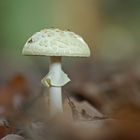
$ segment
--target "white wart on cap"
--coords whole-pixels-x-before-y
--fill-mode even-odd
[[[44,29],[39,32],[35,33],[26,43],[23,49],[22,54],[25,55],[36,55],[53,56],[60,56],[83,57],[89,57],[90,55],[90,51],[88,46],[84,40],[83,39],[83,38],[76,34],[72,32],[68,31],[63,31],[58,29],[54,29],[52,28],[50,29]]]

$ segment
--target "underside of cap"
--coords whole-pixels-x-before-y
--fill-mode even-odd
[[[72,32],[68,31],[64,31],[57,29],[55,29],[51,28],[53,29],[47,29],[41,30],[41,31],[36,33],[31,37],[29,39],[26,43],[23,49],[22,54],[25,55],[33,55],[50,56],[65,56],[85,57],[89,57],[90,55],[90,50],[88,46],[84,40],[78,35]]]

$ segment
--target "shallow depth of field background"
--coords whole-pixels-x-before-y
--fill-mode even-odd
[[[67,57],[63,58],[63,70],[69,75],[71,82],[64,87],[63,95],[66,100],[65,93],[77,99],[75,103],[80,102],[79,108],[85,106],[90,106],[91,111],[85,110],[78,110],[80,115],[88,118],[93,119],[93,126],[94,129],[89,129],[90,123],[86,124],[87,128],[82,123],[78,129],[71,125],[67,117],[60,122],[56,131],[61,132],[70,139],[72,135],[76,140],[79,139],[74,136],[78,136],[80,140],[89,140],[97,137],[104,140],[106,132],[110,139],[114,136],[117,139],[140,139],[139,131],[140,127],[140,70],[140,18],[140,1],[136,0],[0,0],[0,94],[0,104],[4,102],[3,99],[6,99],[10,113],[8,111],[9,118],[11,119],[9,114],[15,115],[14,111],[12,111],[7,99],[3,93],[7,94],[10,98],[11,92],[8,83],[15,75],[21,74],[13,83],[14,87],[13,94],[21,94],[16,91],[22,92],[26,94],[26,89],[30,95],[31,100],[38,96],[43,86],[42,86],[40,81],[48,72],[48,57],[30,56],[22,56],[22,49],[25,43],[30,36],[41,29],[55,27],[64,30],[70,30],[82,36],[89,46],[91,51],[91,58],[71,58]],[[35,109],[30,108],[29,112],[36,111],[36,115],[31,115],[31,123],[39,116],[46,118],[48,114],[44,112],[43,107],[46,107],[41,100],[42,106],[35,105]],[[95,109],[102,114],[103,118],[98,118],[92,109]],[[42,131],[42,124],[41,129],[34,132],[36,139],[38,140],[38,132]],[[89,117],[85,112],[92,113],[95,115]],[[87,136],[86,132],[89,132],[90,139],[81,136]],[[81,105],[83,100],[90,102],[83,105]],[[30,90],[26,87],[22,86],[26,83]],[[104,125],[104,120],[107,116],[107,121]],[[47,130],[48,123],[43,130]],[[24,77],[25,77],[28,83],[24,82]],[[94,123],[97,119],[97,125],[94,125]],[[45,136],[42,140],[46,139],[46,132]],[[4,93],[2,88],[4,84]],[[22,80],[20,76],[24,76]],[[71,113],[71,109],[67,110]],[[52,130],[52,134],[56,133]],[[70,129],[72,133],[68,133]]]
[[[130,63],[139,62],[139,58],[140,48],[139,46],[140,42],[139,38],[140,34],[140,17],[140,1],[124,0],[75,0],[71,0],[67,1],[63,0],[28,0],[30,1],[14,0],[11,1],[7,0],[1,0],[0,3],[0,71],[0,75],[1,79],[5,79],[17,72],[21,72],[29,74],[29,76],[33,78],[34,73],[37,73],[38,75],[35,74],[35,77],[39,79],[46,73],[41,71],[47,69],[47,58],[41,57],[25,57],[21,55],[22,48],[27,39],[34,33],[39,30],[43,28],[57,27],[61,29],[69,29],[79,34],[86,40],[90,47],[91,51],[91,58],[86,60],[87,59],[70,59],[68,58],[64,59],[64,68],[69,71],[73,69],[75,62],[77,66],[77,64],[81,62],[83,63],[87,61],[93,64],[97,62],[113,63],[122,63],[126,64],[128,62]]]

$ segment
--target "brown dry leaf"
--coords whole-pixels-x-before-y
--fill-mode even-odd
[[[70,116],[75,120],[82,120],[84,121],[93,120],[98,117],[98,118],[102,118],[103,116],[103,114],[102,114],[87,102],[86,101],[80,102],[77,101],[73,98],[68,97],[68,98],[69,99],[65,100],[64,105],[64,112],[68,113],[70,118]]]
[[[14,128],[6,126],[0,126],[0,138],[1,138],[5,136],[10,133],[12,133],[16,130]]]
[[[15,112],[15,111],[19,111],[20,107],[28,98],[29,96],[29,92],[28,85],[26,80],[23,76],[18,74],[18,75],[15,76],[10,82],[7,86],[3,87],[0,88],[0,115],[2,115],[6,117],[8,117],[16,113]]]

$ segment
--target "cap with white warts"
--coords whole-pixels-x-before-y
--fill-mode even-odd
[[[27,55],[36,55],[53,56],[63,56],[80,57],[89,57],[90,55],[90,51],[88,46],[84,40],[78,35],[72,32],[68,31],[63,31],[58,29],[54,29],[52,28],[50,29],[44,29],[39,32],[35,33],[26,43],[23,49],[22,54]]]
[[[60,56],[79,57],[89,57],[90,55],[90,51],[88,46],[84,40],[78,35],[73,32],[68,31],[64,31],[57,29],[52,28],[50,29],[44,29],[39,32],[35,33],[34,35],[29,38],[24,47],[22,53],[24,55],[37,55],[54,57],[57,56],[57,57]],[[70,81],[70,80],[67,75],[61,69],[57,70],[58,72],[59,70],[59,78],[56,76],[56,69],[51,69],[50,71],[41,81],[44,86],[49,86],[47,87],[54,86],[63,86]]]

